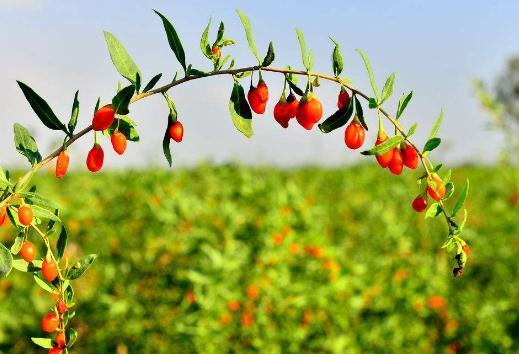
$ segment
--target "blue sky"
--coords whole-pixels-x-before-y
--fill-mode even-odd
[[[130,0],[99,1],[0,0],[0,41],[3,49],[0,58],[0,120],[4,128],[0,130],[0,166],[24,163],[14,150],[12,124],[17,121],[31,129],[44,155],[54,147],[60,136],[45,129],[32,112],[14,80],[24,81],[45,97],[60,117],[67,119],[75,90],[80,89],[81,111],[79,127],[88,125],[98,95],[108,102],[119,78],[109,59],[102,34],[103,29],[112,32],[123,42],[147,79],[161,71],[168,79],[180,68],[168,45],[159,18],[150,10],[155,7],[173,22],[182,40],[188,61],[201,68],[210,68],[199,49],[199,38],[210,16],[215,26],[220,19],[226,23],[227,35],[239,43],[227,51],[235,57],[239,67],[254,63],[235,9],[240,8],[251,18],[258,48],[264,52],[270,39],[274,41],[277,56],[274,66],[302,66],[294,28],[301,27],[315,56],[315,71],[331,72],[331,34],[341,45],[345,59],[345,75],[354,80],[354,85],[369,92],[370,87],[362,62],[354,48],[361,48],[369,55],[380,87],[392,70],[397,73],[395,96],[413,89],[415,96],[402,122],[408,127],[418,121],[419,129],[415,139],[421,146],[441,107],[445,109],[445,120],[440,133],[445,142],[436,154],[437,158],[453,163],[494,161],[500,145],[500,135],[488,130],[487,117],[473,97],[469,80],[475,76],[492,82],[504,67],[506,59],[519,52],[519,23],[516,16],[519,11],[519,2],[438,1],[434,2],[402,1],[248,1],[136,1]],[[192,164],[205,160],[217,162],[230,161],[287,166],[314,163],[333,165],[360,161],[363,157],[344,148],[342,129],[326,136],[318,131],[306,132],[294,120],[286,131],[275,123],[271,112],[281,90],[282,80],[276,75],[266,75],[272,96],[266,114],[254,119],[255,136],[250,141],[235,131],[228,114],[227,105],[232,85],[231,77],[198,80],[171,91],[186,130],[184,143],[174,146],[174,162],[179,165]],[[137,103],[132,109],[131,117],[139,123],[141,144],[131,144],[124,159],[107,152],[106,164],[117,167],[157,165],[166,166],[160,145],[168,109],[159,97]],[[337,88],[325,83],[316,91],[325,106],[325,115],[334,112]],[[93,138],[89,136],[71,150],[73,164],[82,165]],[[369,111],[368,121],[375,131],[376,116]],[[395,99],[385,105],[394,113]],[[106,151],[112,150],[105,140]],[[374,131],[367,138],[372,142]]]

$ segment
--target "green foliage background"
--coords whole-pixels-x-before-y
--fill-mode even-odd
[[[72,173],[60,182],[50,175],[39,174],[35,181],[40,190],[61,203],[71,239],[67,252],[74,258],[92,252],[100,254],[93,267],[76,283],[77,315],[72,324],[80,331],[75,353],[382,353],[444,353],[458,349],[460,353],[511,353],[519,351],[519,284],[517,258],[519,251],[519,212],[508,203],[510,191],[491,168],[460,168],[453,172],[454,182],[460,187],[469,176],[472,187],[466,206],[470,211],[465,237],[473,249],[464,275],[458,279],[451,277],[452,257],[440,249],[446,235],[444,222],[428,222],[409,207],[417,191],[413,172],[397,177],[370,165],[339,169],[303,168],[290,170],[202,165],[196,168],[167,171],[115,172],[98,174]],[[41,353],[28,337],[41,335],[38,322],[54,301],[33,283],[27,274],[13,271],[9,278],[0,280],[0,353]],[[247,298],[246,286],[255,285],[261,290],[257,300]],[[0,228],[0,241],[13,240],[12,227]],[[244,311],[252,315],[254,324],[245,327],[239,322]],[[242,310],[233,313],[227,309],[228,300],[239,300]],[[304,246],[319,246],[321,257],[305,254]],[[224,325],[222,315],[230,313],[233,322]],[[300,246],[297,255],[291,252],[292,243]],[[196,296],[196,303],[189,302],[189,290]]]

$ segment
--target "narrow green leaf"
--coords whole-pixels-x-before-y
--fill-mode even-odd
[[[62,225],[62,227],[57,243],[57,257],[58,261],[62,259],[67,243],[68,236],[67,233],[66,229],[64,225]]]
[[[303,90],[301,90],[291,78],[287,76],[287,83],[288,83],[290,87],[294,92],[295,93],[300,96],[303,96],[304,94]],[[295,79],[295,76],[294,77]]]
[[[328,133],[345,125],[349,121],[352,116],[354,104],[352,99],[347,106],[340,109],[333,114],[329,117],[323,122],[318,125],[319,129],[324,133]]]
[[[340,48],[339,44],[331,37],[329,37],[330,39],[334,44],[334,49],[332,53],[332,62],[333,70],[335,77],[337,77],[341,74],[344,69],[344,62],[342,54]]]
[[[15,239],[13,244],[10,249],[10,250],[13,255],[17,255],[21,249],[22,246],[25,238],[25,236],[23,232],[19,232],[18,236]]]
[[[463,189],[461,192],[460,196],[458,198],[452,211],[452,217],[455,217],[456,215],[463,206],[468,195],[469,189],[469,180],[467,179]]]
[[[200,44],[200,48],[202,52],[208,59],[212,59],[212,49],[209,44],[208,39],[208,34],[210,27],[212,19],[213,18],[210,18],[208,23],[204,30],[204,31],[201,37]]]
[[[37,145],[34,139],[30,133],[26,128],[16,122],[14,125],[14,141],[17,151],[21,154],[26,157],[32,166],[42,161],[42,157],[40,153],[39,153]]]
[[[264,59],[263,58],[262,66],[265,66],[263,67],[269,66],[273,62],[275,58],[275,54],[273,44],[273,42],[270,42],[269,45],[267,53]]]
[[[170,148],[170,141],[171,139],[169,133],[169,124],[168,127],[166,129],[165,134],[163,140],[163,145],[162,143],[163,148],[163,152],[168,162],[170,167],[172,166],[172,158]]]
[[[21,192],[16,194],[18,195],[18,196],[25,199],[32,204],[51,209],[59,209],[60,207],[57,203],[47,198],[40,194],[33,192]]]
[[[396,117],[398,119],[400,118],[408,104],[412,98],[413,94],[413,91],[411,91],[408,95],[402,94],[401,98],[399,99]]]
[[[232,92],[229,103],[229,111],[233,122],[238,131],[239,131],[249,138],[253,135],[252,120],[252,113],[249,105],[246,100],[243,88],[239,82],[235,80],[234,83]]]
[[[353,99],[355,102],[355,107],[356,115],[358,118],[361,124],[364,128],[367,132],[368,131],[368,127],[365,121],[364,114],[361,102],[360,101],[356,95],[354,95]]]
[[[95,254],[90,254],[79,261],[71,268],[68,270],[66,278],[69,280],[73,280],[78,278],[84,274],[97,257],[97,255]]]
[[[129,141],[136,142],[140,141],[140,137],[136,128],[136,123],[129,117],[124,115],[120,115],[119,118],[115,119],[113,124],[107,130],[103,131],[103,134],[108,137],[109,137],[114,133],[116,129],[124,135]]]
[[[367,70],[371,86],[373,90],[377,105],[380,101],[380,97],[379,94],[378,89],[374,75],[372,71],[371,66],[369,59],[365,53],[360,49],[357,49],[357,51],[361,56],[365,64],[366,70]]]
[[[38,260],[35,260],[31,263],[27,263],[25,260],[21,259],[14,259],[12,263],[12,267],[17,270],[24,272],[35,272],[40,270],[42,261]]]
[[[162,73],[160,73],[156,75],[147,83],[142,92],[147,92],[154,88],[157,83],[160,79],[162,75]]]
[[[33,211],[34,216],[41,219],[46,219],[53,220],[57,222],[61,222],[60,218],[53,212],[37,205],[32,205],[31,207]]]
[[[160,13],[155,10],[154,11],[162,20],[169,44],[177,59],[180,63],[185,72],[186,70],[186,63],[184,50],[181,43],[177,33],[170,21],[164,16]]]
[[[34,90],[24,83],[20,81],[17,81],[18,84],[27,100],[32,108],[44,125],[50,129],[55,130],[61,130],[67,133],[67,130],[63,123],[59,120],[46,101],[34,91]]]
[[[361,154],[366,155],[380,155],[385,153],[400,144],[404,139],[401,135],[396,135],[387,140],[383,143],[379,145],[375,146],[369,150],[368,150],[361,152]]]
[[[4,245],[0,243],[0,278],[5,277],[9,274],[12,268],[12,266],[13,258],[11,253]]]
[[[40,338],[32,337],[31,339],[33,343],[43,348],[48,349],[52,348],[52,340],[49,338]]]
[[[237,9],[236,11],[241,21],[245,31],[247,40],[250,48],[252,52],[258,61],[258,63],[262,63],[257,49],[255,43],[252,33],[250,21],[246,15],[241,11]]]
[[[407,134],[407,137],[411,137],[415,132],[418,126],[418,124],[416,123],[412,125],[409,130]]]
[[[440,145],[441,141],[441,139],[439,138],[430,138],[426,143],[423,149],[423,152],[433,151],[435,149]]]
[[[34,281],[35,279],[36,284],[46,291],[50,293],[57,293],[57,291],[52,285],[41,278],[39,274],[34,273],[33,275]]]
[[[112,100],[112,104],[117,114],[125,115],[129,113],[128,107],[133,96],[135,89],[135,85],[129,85],[121,90],[114,96]]]
[[[384,102],[392,95],[394,86],[395,76],[396,78],[396,73],[393,72],[387,79],[382,90],[382,98],[380,104]]]
[[[446,187],[446,191],[444,197],[441,199],[446,200],[452,196],[454,192],[454,184],[451,182],[447,182],[445,186]]]
[[[134,85],[136,81],[136,75],[140,72],[137,66],[130,56],[125,48],[114,35],[109,32],[105,31],[104,35],[112,62],[120,75],[124,77],[128,80]]]
[[[429,135],[429,140],[434,138],[436,136],[439,129],[441,125],[443,118],[443,109],[442,109]]]
[[[70,327],[68,336],[69,340],[67,344],[68,349],[69,348],[73,346],[76,341],[78,336],[78,332],[73,328],[71,328]]]
[[[70,120],[69,119],[68,128],[70,134],[73,134],[77,124],[77,121],[79,113],[79,102],[78,97],[79,91],[76,91],[73,102]]]
[[[310,70],[309,58],[307,54],[307,48],[305,39],[303,34],[301,30],[297,28],[296,27],[296,32],[300,46],[302,59],[303,65],[307,70]]]
[[[441,205],[438,203],[433,203],[428,209],[425,214],[425,219],[430,218],[438,216],[442,211]]]
[[[141,86],[141,77],[139,73],[136,73],[135,88],[135,93],[138,94],[139,94],[139,93]]]

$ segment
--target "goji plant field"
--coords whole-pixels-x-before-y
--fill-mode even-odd
[[[82,315],[69,319],[83,338],[75,346],[75,353],[487,353],[513,353],[519,351],[519,284],[517,260],[519,249],[518,209],[509,204],[510,190],[491,168],[455,168],[452,179],[460,186],[468,177],[475,188],[466,205],[471,210],[464,236],[470,247],[470,265],[462,277],[451,277],[453,255],[441,249],[446,233],[446,225],[428,220],[412,209],[408,190],[417,182],[412,173],[396,177],[370,164],[340,169],[304,167],[293,169],[255,168],[232,165],[202,165],[188,169],[109,172],[94,176],[73,170],[62,180],[55,180],[53,172],[36,174],[33,181],[62,207],[62,219],[74,239],[70,239],[63,258],[78,259],[95,249],[100,262],[76,281],[75,296],[81,299],[73,309]],[[41,336],[39,321],[56,299],[34,282],[31,274],[15,271],[0,283],[0,353],[41,353],[29,338]],[[0,230],[0,241],[8,245],[16,229],[7,221]],[[44,254],[44,245],[36,244],[38,254]],[[49,239],[53,245],[59,236],[50,234]]]

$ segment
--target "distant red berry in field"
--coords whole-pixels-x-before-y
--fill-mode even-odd
[[[412,205],[413,209],[418,212],[423,212],[427,207],[427,201],[424,197],[420,195],[413,200]]]
[[[419,156],[415,148],[408,144],[406,144],[406,146],[404,150],[402,150],[402,154],[403,160],[405,166],[411,169],[416,169],[418,165],[419,161]]]
[[[184,130],[182,123],[179,121],[177,121],[170,125],[170,126],[168,130],[170,138],[174,140],[175,142],[179,143],[181,142],[183,138]]]
[[[343,88],[341,88],[341,90],[338,96],[338,103],[337,105],[339,109],[342,109],[344,107],[348,106],[350,99],[350,97],[347,91]]]
[[[59,153],[57,160],[55,174],[56,178],[60,179],[66,175],[69,165],[69,156],[68,151],[64,150]]]
[[[312,129],[315,123],[316,123],[321,119],[323,112],[321,103],[313,93],[311,92],[307,97],[302,99],[298,106],[296,117],[299,124],[304,128],[308,130]]]
[[[240,303],[236,300],[230,300],[228,303],[228,309],[231,311],[235,312],[240,310]]]
[[[242,315],[241,322],[242,326],[247,327],[251,326],[253,324],[254,320],[254,319],[251,313],[250,312],[246,312]]]
[[[189,303],[193,304],[197,302],[197,300],[196,296],[193,291],[188,291],[186,294],[186,298]]]
[[[273,235],[273,243],[278,246],[283,242],[283,235],[281,233],[277,232]]]
[[[64,331],[59,331],[54,340],[54,341],[56,344],[57,348],[64,348],[66,345],[66,339]]]
[[[401,152],[399,148],[394,148],[393,151],[393,155],[388,167],[392,174],[398,175],[401,174],[403,169],[403,161]]]
[[[292,243],[289,247],[289,252],[294,255],[298,254],[300,250],[300,248],[298,244],[294,243]]]
[[[293,93],[289,93],[291,94],[287,97],[287,115],[290,119],[296,117],[299,104],[299,101]]]
[[[214,45],[211,50],[212,54],[219,58],[221,58],[221,51],[219,47],[215,45]]]
[[[53,347],[49,349],[49,354],[62,354],[63,352],[63,350],[61,348],[57,347]]]
[[[246,291],[247,295],[250,300],[255,300],[259,297],[260,291],[259,287],[258,287],[255,285],[249,285],[246,289]]]
[[[52,260],[51,261],[47,261],[47,259],[44,259],[42,263],[42,267],[41,271],[43,277],[46,281],[51,282],[58,276],[58,267],[56,263]]]
[[[219,320],[221,324],[226,325],[230,324],[232,321],[232,315],[226,312],[221,315]]]
[[[92,172],[97,172],[102,168],[104,160],[104,152],[101,146],[97,144],[95,144],[89,152],[87,156],[86,165],[87,163],[87,168]]]
[[[33,212],[30,206],[26,205],[23,205],[19,207],[18,212],[18,217],[20,224],[24,226],[28,226],[32,223],[33,217]]]
[[[443,297],[439,295],[434,295],[436,296],[431,296],[428,300],[428,304],[429,308],[436,310],[438,310],[446,308],[447,304],[447,302]]]
[[[102,131],[108,129],[113,123],[115,119],[115,108],[111,105],[107,105],[102,107],[95,112],[92,123],[94,131]]]
[[[345,132],[344,138],[346,146],[351,149],[357,149],[361,147],[364,142],[365,138],[365,131],[362,125],[354,121],[354,122],[350,123],[346,129]]]
[[[58,313],[63,314],[67,311],[68,308],[64,301],[61,298],[56,304],[56,308],[58,312]]]
[[[433,174],[432,176],[432,180],[433,184],[437,187],[433,188],[428,185],[427,187],[427,191],[430,197],[436,201],[438,201],[444,197],[446,192],[446,188],[443,184],[441,179],[437,174]]]
[[[393,157],[393,149],[390,150],[380,155],[376,155],[376,159],[380,166],[384,168],[388,167]],[[375,145],[379,145],[383,143],[389,139],[385,133],[386,132],[379,132],[378,135]]]
[[[116,130],[111,136],[111,143],[114,150],[117,154],[122,155],[125,151],[127,147],[127,140],[126,136],[122,133]]]
[[[51,333],[55,331],[58,328],[59,324],[59,318],[57,314],[53,312],[53,313],[48,314],[42,319],[41,324],[41,328],[44,332]]]
[[[34,244],[29,241],[25,240],[27,241],[24,241],[21,248],[19,252],[20,257],[23,259],[27,262],[30,263],[35,259],[36,253],[36,249],[34,245]]]

